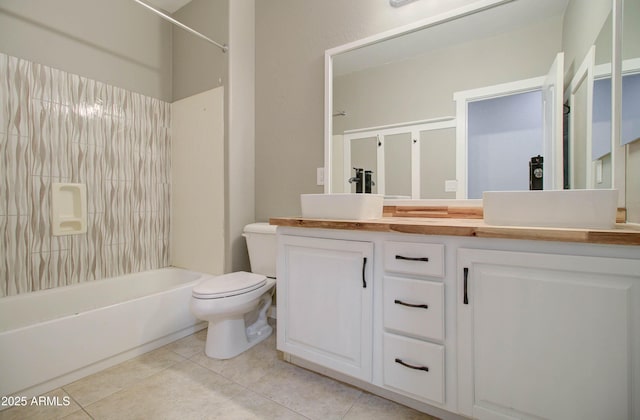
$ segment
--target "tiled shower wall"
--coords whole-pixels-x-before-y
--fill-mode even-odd
[[[0,297],[40,290],[163,267],[169,265],[170,169],[170,104],[159,100],[0,53]],[[85,183],[87,187],[88,231],[83,235],[51,236],[51,185],[55,182]]]

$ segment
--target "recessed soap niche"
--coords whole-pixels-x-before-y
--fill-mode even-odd
[[[52,232],[53,236],[60,236],[67,235],[82,234],[87,232],[87,213],[86,190],[86,184],[78,183],[52,183]]]

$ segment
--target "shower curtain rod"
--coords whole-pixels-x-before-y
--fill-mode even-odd
[[[144,7],[150,10],[164,19],[174,24],[184,30],[192,34],[197,36],[206,41],[213,44],[221,49],[224,54],[230,49],[226,44],[220,44],[206,36],[184,24],[180,22],[168,15],[161,11],[146,3],[141,0],[132,0]]]

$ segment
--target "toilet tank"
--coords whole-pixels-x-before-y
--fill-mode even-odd
[[[270,225],[267,223],[254,223],[245,226],[243,235],[246,239],[251,268],[251,272],[275,278],[276,274],[276,230],[277,226]]]

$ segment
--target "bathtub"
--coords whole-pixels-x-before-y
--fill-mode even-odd
[[[189,309],[192,287],[205,275],[176,268],[165,268],[15,296],[0,298],[0,396],[16,395],[30,397],[44,393],[85,376],[169,343],[206,327],[205,323],[192,316]]]

